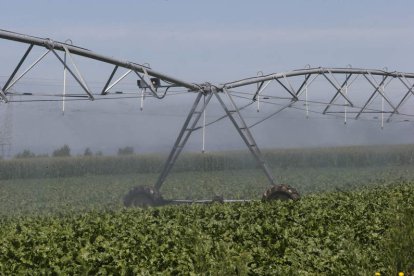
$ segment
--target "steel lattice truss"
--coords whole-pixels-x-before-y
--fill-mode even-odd
[[[301,110],[308,116],[314,113],[338,117],[343,119],[345,123],[349,120],[375,119],[380,121],[382,128],[385,122],[398,121],[414,121],[414,73],[392,72],[385,70],[378,70],[351,68],[308,68],[286,72],[258,76],[222,84],[200,83],[200,84],[183,81],[156,71],[147,66],[97,54],[89,50],[66,43],[0,30],[0,38],[29,45],[0,90],[0,100],[4,103],[19,101],[65,101],[73,99],[82,100],[90,100],[110,98],[113,89],[129,75],[136,75],[140,89],[135,96],[141,96],[141,109],[144,97],[149,96],[161,99],[170,93],[172,87],[180,87],[195,94],[196,98],[173,147],[157,182],[154,187],[159,190],[192,133],[225,118],[230,120],[272,184],[276,183],[249,129],[287,109],[294,108]],[[53,56],[64,70],[63,93],[42,94],[15,91],[13,87],[31,70],[39,64],[48,54]],[[75,60],[75,56],[113,66],[112,71],[102,81],[103,86],[97,91],[92,90]],[[243,110],[248,106],[257,105],[257,111],[264,103],[274,107],[270,113],[256,122],[248,124],[242,114]],[[225,115],[211,122],[205,122],[199,127],[200,118],[205,119],[205,109],[214,96],[225,112]],[[66,93],[66,83],[67,75],[76,81],[82,93],[74,94]],[[43,53],[24,69],[22,67],[35,47],[44,49]],[[118,71],[123,71],[119,77],[115,78]],[[243,99],[245,104],[239,105]]]

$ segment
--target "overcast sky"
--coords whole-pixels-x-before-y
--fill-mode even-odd
[[[41,37],[48,37],[61,41],[70,38],[74,44],[85,47],[99,53],[139,63],[148,63],[155,69],[191,82],[204,82],[221,83],[255,75],[259,71],[270,73],[302,68],[308,64],[312,66],[352,67],[371,68],[413,72],[414,26],[414,1],[295,0],[290,1],[205,0],[89,1],[22,1],[3,1],[0,28]],[[152,102],[146,115],[140,115],[130,103],[131,113],[123,113],[125,106],[117,103],[102,116],[85,106],[73,108],[72,116],[59,117],[59,113],[49,106],[15,106],[13,110],[13,150],[17,152],[24,148],[31,148],[39,152],[50,152],[52,148],[64,143],[70,144],[79,151],[88,146],[96,150],[111,151],[123,145],[132,145],[142,151],[165,150],[171,145],[189,107],[189,100],[182,100],[182,107],[175,102]],[[382,137],[377,142],[412,142],[413,125],[393,127],[381,132],[364,126],[365,132],[361,133],[361,126],[356,126],[352,134],[339,123],[334,127],[323,122],[318,124],[275,119],[270,130],[268,125],[256,130],[256,134],[265,147],[301,146],[327,144],[365,143],[371,141],[381,133]],[[239,140],[234,131],[224,135],[228,128],[225,124],[209,135],[207,142],[211,149],[231,148],[234,144],[232,139]],[[1,82],[13,67],[9,62],[9,57],[15,53],[15,63],[25,48],[17,49],[7,44],[2,47],[0,68]],[[298,128],[314,132],[310,137],[314,142],[302,139]],[[199,141],[196,137],[190,147],[199,148]],[[230,138],[216,141],[223,135]],[[98,74],[91,79],[101,79]],[[0,112],[6,112],[2,104]],[[160,109],[167,113],[160,115]],[[24,134],[30,132],[30,137]]]
[[[255,1],[239,0],[220,0],[198,1],[191,0],[99,1],[18,1],[2,2],[2,28],[63,41],[69,37],[74,43],[101,53],[142,63],[147,62],[157,70],[179,76],[190,81],[206,81],[221,82],[252,75],[259,71],[274,72],[304,67],[307,63],[313,66],[346,66],[350,64],[354,67],[382,68],[386,66],[391,70],[412,71],[412,59],[410,54],[413,48],[414,1],[392,1],[381,0],[369,1],[345,0],[296,0],[292,1],[262,0]]]

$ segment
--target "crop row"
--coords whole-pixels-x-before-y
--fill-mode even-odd
[[[94,175],[106,175],[140,173],[157,173],[161,170],[165,157],[161,155],[148,155],[110,156],[61,157],[44,157],[7,160],[0,160],[0,179],[39,178],[49,178]],[[264,151],[265,159],[275,168],[286,168],[331,167],[335,168],[350,167],[358,167],[388,165],[401,165],[414,164],[414,145],[400,145],[396,146],[374,146],[330,148],[271,150]],[[202,154],[188,153],[179,158],[174,170],[178,172],[189,171],[210,171],[244,169],[256,168],[256,163],[249,153],[243,152],[223,152],[221,153],[208,153]]]
[[[267,203],[253,202],[241,204],[216,204],[204,206],[174,206],[143,210],[138,209],[67,214],[58,216],[40,217],[0,218],[0,274],[10,275],[27,274],[73,274],[152,275],[156,274],[269,275],[372,275],[376,272],[391,276],[398,271],[410,271],[414,258],[414,183],[402,182],[396,185],[360,191],[328,193],[308,196],[297,202],[275,202]]]
[[[153,186],[158,176],[157,174],[115,174],[113,175],[90,175],[75,177],[23,179],[0,180],[0,216],[9,216],[33,214],[47,214],[66,213],[70,211],[77,211],[115,209],[122,209],[122,199],[132,187],[140,185],[145,186]],[[285,183],[297,188],[302,195],[333,191],[347,191],[407,180],[414,180],[414,166],[410,165],[403,166],[384,166],[353,168],[302,168],[272,169],[278,183]],[[228,199],[259,199],[264,191],[269,187],[269,183],[262,171],[258,169],[232,170],[204,172],[200,171],[180,172],[171,173],[161,190],[164,197],[168,199],[212,199],[216,194]]]

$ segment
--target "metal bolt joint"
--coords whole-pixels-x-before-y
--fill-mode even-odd
[[[210,94],[216,92],[222,92],[222,88],[217,87],[217,86],[212,84],[208,82],[200,84],[198,84],[199,90],[193,92],[199,92],[205,95]]]

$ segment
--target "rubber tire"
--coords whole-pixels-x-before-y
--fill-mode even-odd
[[[127,207],[136,207],[145,208],[152,207],[160,205],[163,201],[163,200],[160,194],[152,188],[151,187],[141,186],[137,186],[132,189],[124,196],[123,201],[124,205]]]
[[[285,184],[279,184],[281,185],[276,185],[272,186],[263,193],[262,200],[262,201],[283,200],[281,201],[292,200],[296,200],[300,199],[300,195],[298,191],[296,189]]]
[[[219,196],[217,195],[213,197],[211,203],[220,203],[220,204],[224,203],[224,198],[223,196]]]

